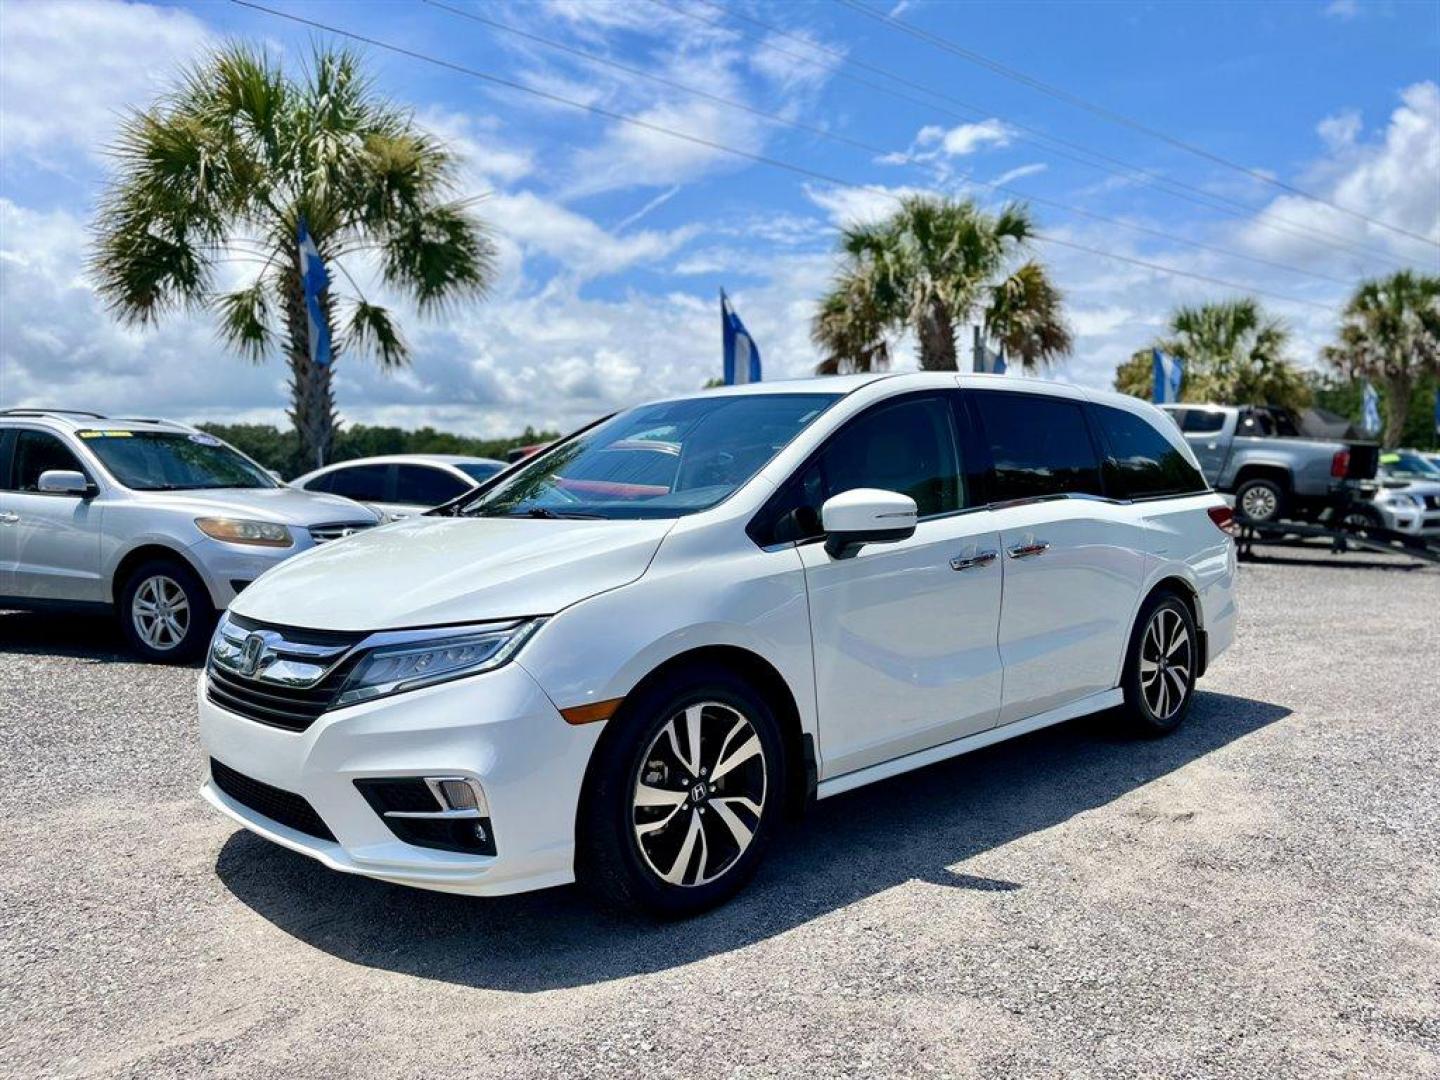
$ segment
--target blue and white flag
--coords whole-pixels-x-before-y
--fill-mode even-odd
[[[1153,390],[1152,399],[1155,404],[1172,404],[1178,402],[1183,379],[1183,364],[1180,358],[1164,352],[1158,348],[1153,348]]]
[[[761,355],[752,337],[734,310],[725,292],[721,289],[723,357],[723,381],[725,385],[737,385],[758,382],[762,379]]]
[[[314,241],[309,232],[306,220],[302,215],[298,225],[297,238],[299,254],[299,266],[307,315],[309,354],[312,363],[323,367],[330,365],[332,357],[330,328],[320,298],[330,284],[329,277]]]
[[[1379,432],[1381,428],[1381,422],[1378,405],[1378,394],[1371,383],[1367,380],[1364,385],[1362,396],[1362,420],[1361,427],[1363,432],[1373,435]]]

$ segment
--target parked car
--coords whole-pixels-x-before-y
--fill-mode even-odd
[[[1378,511],[1384,528],[1427,538],[1440,537],[1440,468],[1429,462],[1424,454],[1412,449],[1382,452],[1379,461],[1380,488],[1373,501],[1373,508]]]
[[[1115,709],[1140,734],[1164,735],[1185,719],[1197,678],[1234,637],[1236,618],[1232,510],[1209,488],[1179,431],[1151,406],[1132,398],[1023,379],[910,373],[731,387],[633,408],[572,435],[441,514],[416,517],[290,562],[239,596],[216,634],[198,704],[208,802],[254,832],[342,871],[452,892],[494,896],[580,880],[607,901],[665,915],[691,913],[729,897],[751,875],[784,811],[1087,713]],[[608,478],[599,464],[617,451],[645,453],[646,479]]]
[[[340,495],[357,501],[373,509],[388,520],[404,518],[450,501],[475,488],[507,467],[506,463],[482,457],[434,454],[396,454],[349,460],[320,468],[295,479],[291,485],[303,490]]]
[[[1303,438],[1296,417],[1287,410],[1252,406],[1241,407],[1206,404],[1162,405],[1180,428],[1200,464],[1207,480],[1218,490],[1234,494],[1236,510],[1245,518],[1266,523],[1289,518],[1313,519],[1323,511],[1348,502],[1352,491],[1375,477],[1378,448],[1374,443]]]
[[[202,653],[218,612],[263,572],[292,555],[376,524],[378,515],[346,499],[297,491],[276,481],[269,472],[222,441],[192,427],[161,420],[108,418],[95,413],[55,410],[8,409],[0,413],[0,608],[37,610],[60,609],[118,613],[121,629],[136,653],[148,660],[181,662]]]

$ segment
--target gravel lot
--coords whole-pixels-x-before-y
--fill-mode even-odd
[[[727,908],[688,923],[660,926],[598,914],[574,888],[492,902],[440,896],[345,877],[237,830],[198,801],[193,670],[153,669],[128,661],[107,625],[0,614],[0,1073],[9,1076],[402,1076],[758,1076],[1440,1076],[1440,572],[1381,557],[1332,557],[1320,551],[1242,568],[1242,638],[1205,679],[1187,727],[1169,739],[1139,744],[1113,736],[1102,717],[1073,723],[829,801],[782,838],[752,888]]]

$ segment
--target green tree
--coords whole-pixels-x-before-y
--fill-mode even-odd
[[[1310,402],[1310,388],[1301,370],[1286,357],[1290,333],[1281,321],[1268,315],[1253,298],[1177,308],[1170,318],[1167,335],[1137,352],[1116,368],[1115,389],[1149,399],[1153,390],[1152,348],[1157,347],[1181,359],[1185,367],[1180,400],[1237,404],[1264,404],[1300,410]]]
[[[1070,350],[1072,340],[1061,315],[1061,295],[1038,262],[1015,263],[1035,230],[1027,209],[1014,203],[991,216],[973,202],[925,195],[906,197],[894,214],[880,222],[848,225],[841,233],[842,267],[830,292],[821,300],[812,324],[812,338],[824,353],[818,372],[880,370],[890,363],[889,338],[910,329],[916,336],[922,370],[957,370],[957,328],[976,319],[1028,370],[1043,369]]]
[[[1440,277],[1403,270],[1382,279],[1363,282],[1344,309],[1336,343],[1323,349],[1323,356],[1336,371],[1352,379],[1369,379],[1381,385],[1385,420],[1382,444],[1389,449],[1403,444],[1417,383],[1440,373]]]
[[[463,199],[454,198],[458,161],[450,150],[414,123],[412,114],[375,94],[354,52],[318,49],[301,78],[291,78],[264,52],[236,44],[220,49],[184,75],[171,91],[146,110],[133,112],[122,122],[113,153],[117,168],[98,211],[92,266],[101,294],[121,319],[149,325],[175,309],[208,310],[217,316],[222,341],[257,363],[278,349],[290,369],[290,416],[298,434],[300,458],[310,465],[329,459],[336,426],[332,367],[311,364],[296,235],[303,218],[333,279],[321,302],[334,337],[334,359],[351,351],[371,355],[385,370],[404,366],[411,356],[391,311],[365,298],[346,263],[365,259],[387,288],[412,300],[423,314],[455,300],[483,295],[494,277],[495,248]],[[215,290],[219,267],[226,261],[259,267],[250,282],[230,291]]]

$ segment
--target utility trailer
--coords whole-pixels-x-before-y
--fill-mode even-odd
[[[1238,514],[1234,520],[1239,529],[1237,540],[1237,556],[1244,561],[1257,559],[1253,549],[1255,544],[1303,544],[1306,540],[1323,539],[1330,541],[1332,553],[1344,553],[1352,548],[1394,554],[1401,554],[1440,566],[1440,543],[1410,534],[1384,528],[1369,522],[1361,525],[1354,519],[1339,518],[1320,522],[1258,522]]]

